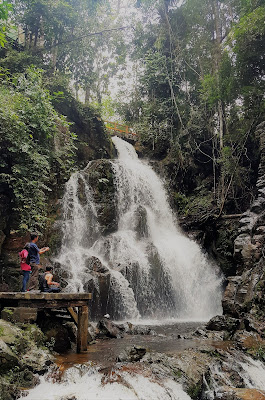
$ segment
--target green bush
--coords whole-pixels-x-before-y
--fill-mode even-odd
[[[16,216],[10,229],[19,229],[23,230],[43,228],[47,218],[47,202],[48,194],[59,181],[67,178],[72,167],[73,152],[74,150],[73,135],[69,130],[69,126],[64,117],[59,115],[52,105],[50,93],[44,88],[42,80],[42,70],[31,67],[26,70],[25,74],[18,74],[11,78],[6,73],[0,86],[0,178],[2,186],[10,199],[12,208]]]

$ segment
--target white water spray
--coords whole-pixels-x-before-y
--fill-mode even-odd
[[[86,179],[86,170],[73,175],[67,184],[63,203],[64,215],[64,230],[63,245],[58,261],[69,270],[68,288],[72,291],[85,291],[85,283],[90,273],[88,260],[94,255],[106,267],[110,276],[109,284],[111,301],[111,309],[107,311],[116,319],[127,318],[179,318],[205,320],[221,312],[221,277],[216,268],[203,253],[198,245],[182,233],[170,208],[163,183],[148,163],[139,160],[133,146],[116,136],[113,141],[118,151],[118,159],[112,163],[117,196],[118,226],[117,231],[106,236],[102,236],[97,220],[96,205],[93,199],[93,191],[89,186]]]
[[[117,371],[113,371],[110,379],[98,372],[96,368],[78,365],[71,368],[65,372],[60,383],[54,383],[50,378],[41,377],[41,383],[36,388],[32,389],[28,395],[22,399],[29,400],[61,400],[73,398],[80,400],[146,400],[191,400],[190,396],[187,395],[179,384],[169,379],[161,379],[156,382],[154,378],[150,379],[140,374],[129,373]]]

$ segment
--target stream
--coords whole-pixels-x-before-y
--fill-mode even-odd
[[[41,383],[20,399],[33,400],[175,400],[188,400],[192,398],[186,393],[177,373],[176,377],[168,374],[167,367],[173,368],[174,360],[180,360],[184,353],[189,354],[196,364],[195,356],[199,351],[217,351],[226,356],[223,361],[218,360],[209,366],[209,375],[204,381],[204,389],[200,400],[213,400],[222,399],[224,391],[230,388],[243,396],[242,399],[261,400],[265,398],[265,369],[264,364],[236,350],[232,341],[212,340],[196,337],[192,333],[197,330],[203,328],[202,322],[185,322],[181,321],[168,324],[141,326],[152,329],[153,335],[127,335],[119,339],[100,339],[88,347],[88,351],[78,355],[73,351],[56,356],[56,366],[51,367],[49,372],[39,378]],[[121,352],[133,346],[140,346],[147,350],[146,356],[139,362],[117,362],[117,358]],[[235,377],[240,384],[240,388],[235,388]],[[184,365],[183,369],[192,369],[192,365]],[[154,359],[151,365],[149,359],[153,355]],[[164,357],[168,357],[169,362],[165,364]]]
[[[151,328],[155,334],[147,335],[126,335],[122,338],[118,339],[97,340],[95,344],[89,346],[87,352],[78,355],[73,351],[56,357],[57,368],[53,368],[44,376],[40,377],[40,384],[29,392],[23,399],[32,400],[92,400],[96,399],[107,400],[187,400],[191,399],[179,383],[165,377],[160,377],[142,363],[133,363],[123,364],[116,361],[119,354],[125,349],[134,345],[145,347],[150,353],[161,352],[170,355],[175,355],[189,348],[195,348],[202,343],[199,339],[179,339],[177,335],[188,335],[202,325],[200,322],[173,322],[169,324],[140,326]],[[220,346],[225,345],[220,341]]]

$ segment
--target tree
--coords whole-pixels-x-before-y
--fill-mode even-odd
[[[11,9],[11,4],[7,1],[3,1],[0,5],[0,47],[4,47],[4,46],[6,42],[6,33],[8,17],[9,12]]]

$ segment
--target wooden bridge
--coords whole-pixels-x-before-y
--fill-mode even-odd
[[[138,140],[138,136],[137,133],[133,132],[131,127],[128,126],[117,122],[104,121],[106,128],[110,133],[112,135],[118,136],[122,138],[126,139],[129,141],[135,142]]]
[[[38,311],[47,309],[54,310],[66,309],[70,317],[77,327],[77,353],[87,350],[88,340],[88,303],[92,297],[91,293],[32,293],[28,292],[24,293],[12,292],[0,292],[0,307],[3,314],[5,307],[10,307],[14,308],[18,322],[36,320]]]

